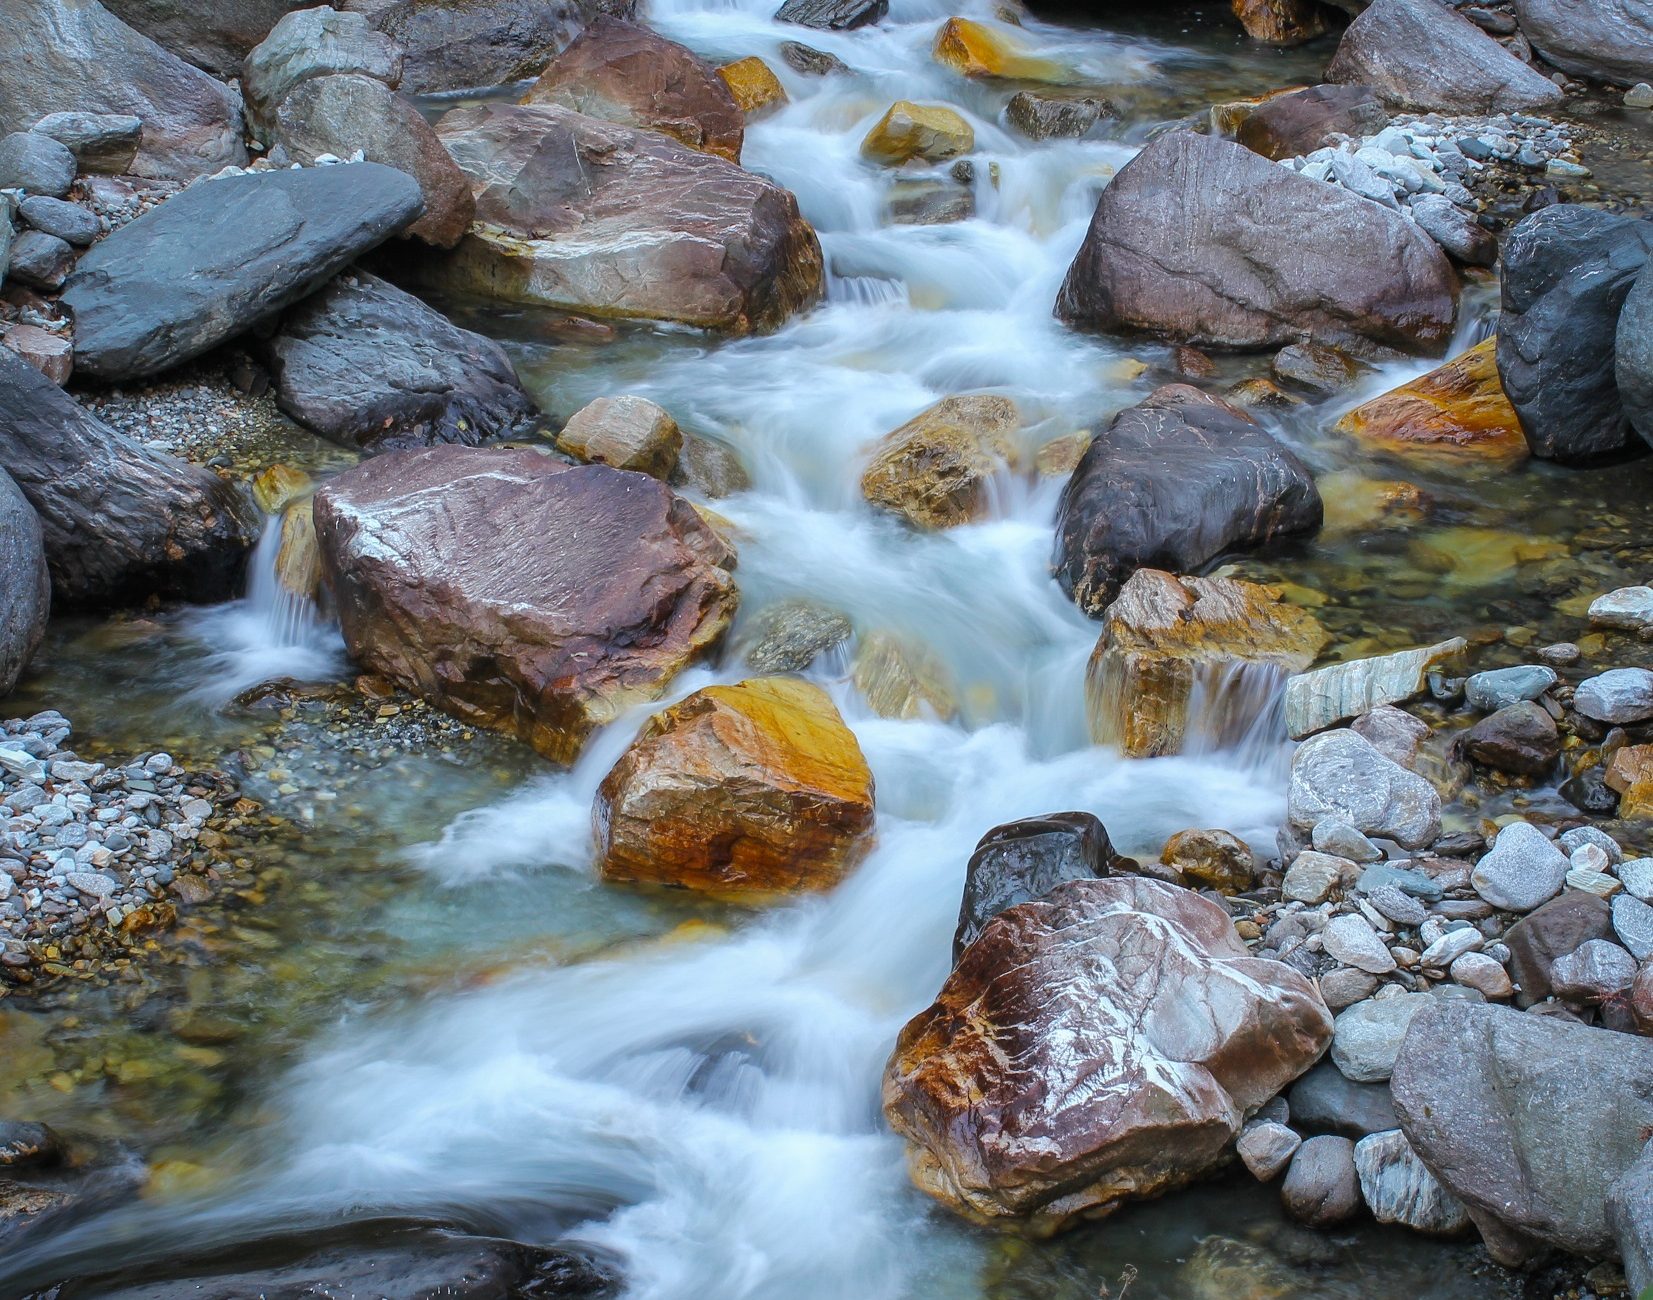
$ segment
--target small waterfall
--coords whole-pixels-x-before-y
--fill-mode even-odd
[[[905,287],[897,281],[873,275],[841,275],[829,273],[827,292],[828,302],[853,304],[859,306],[877,306],[887,304],[906,304],[908,295]]]
[[[320,620],[315,599],[286,580],[282,564],[291,514],[269,518],[250,562],[246,602],[248,616],[262,624],[269,646],[304,646],[312,639]]]
[[[1197,669],[1189,700],[1184,752],[1194,757],[1222,754],[1265,781],[1284,780],[1289,769],[1290,751],[1284,718],[1284,687],[1289,674],[1283,666],[1273,662],[1236,660],[1202,665]]]

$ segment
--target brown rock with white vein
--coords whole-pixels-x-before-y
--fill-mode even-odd
[[[1251,957],[1223,909],[1189,890],[1136,876],[1063,882],[1041,899],[1007,909],[989,923],[963,955],[933,1004],[904,1027],[884,1077],[883,1107],[891,1126],[909,1140],[909,1167],[916,1185],[972,1221],[1045,1235],[1185,1184],[1220,1165],[1245,1116],[1313,1064],[1331,1040],[1331,1015],[1306,979],[1281,963]]]
[[[734,613],[733,555],[687,503],[651,477],[598,465],[572,466],[533,451],[442,446],[375,457],[330,480],[315,496],[314,516],[325,575],[336,600],[347,647],[361,664],[410,688],[465,722],[511,732],[554,761],[571,762],[591,732],[629,706],[657,697],[672,677],[719,639]]]

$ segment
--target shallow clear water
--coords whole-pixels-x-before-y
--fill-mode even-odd
[[[837,700],[875,771],[878,847],[835,893],[753,913],[667,893],[598,886],[590,870],[593,792],[648,710],[608,727],[571,772],[557,774],[518,747],[477,735],[412,746],[366,722],[342,736],[302,694],[280,708],[234,698],[269,677],[348,681],[336,631],[278,597],[263,552],[246,602],[99,626],[64,621],[17,705],[68,711],[89,748],[169,747],[193,760],[229,766],[278,819],[231,892],[193,918],[131,984],[59,994],[42,1013],[0,1008],[0,1111],[126,1137],[162,1169],[141,1202],[0,1259],[0,1290],[350,1218],[418,1214],[536,1240],[581,1242],[616,1260],[638,1300],[1094,1297],[1136,1268],[1131,1297],[1246,1296],[1476,1297],[1503,1293],[1470,1250],[1368,1226],[1326,1238],[1284,1224],[1273,1191],[1239,1178],[1139,1207],[1046,1244],[966,1229],[913,1191],[877,1108],[880,1072],[901,1023],[928,1003],[947,971],[964,865],[978,836],[1001,821],[1065,808],[1097,812],[1123,853],[1150,854],[1186,826],[1222,826],[1268,847],[1283,809],[1285,747],[1277,730],[1188,757],[1129,763],[1087,743],[1083,667],[1097,633],[1048,578],[1057,478],[1007,477],[985,522],[923,536],[870,513],[856,487],[872,442],[942,395],[985,390],[1013,396],[1024,414],[1026,452],[1102,420],[1166,380],[1164,347],[1076,336],[1054,322],[1050,306],[1102,186],[1147,128],[1228,95],[1312,77],[1327,51],[1252,52],[1211,17],[1127,36],[1028,22],[1022,39],[1133,109],[1117,139],[1032,145],[998,125],[1011,86],[964,83],[928,58],[936,25],[952,11],[990,18],[991,5],[899,0],[880,27],[842,35],[780,28],[768,19],[773,0],[658,0],[651,20],[712,59],[762,54],[784,81],[793,103],[749,129],[745,163],[792,189],[820,234],[831,276],[828,302],[773,336],[722,343],[680,331],[623,330],[613,339],[553,342],[535,314],[467,306],[466,320],[503,338],[553,418],[607,392],[649,395],[691,432],[738,451],[753,487],[714,503],[737,537],[743,624],[778,599],[806,597],[933,652],[960,707],[956,722],[873,717],[836,660],[816,674]],[[1581,629],[1566,601],[1649,571],[1650,475],[1645,465],[1597,473],[1396,468],[1429,502],[1407,517],[1350,524],[1346,507],[1322,537],[1239,570],[1292,584],[1352,655],[1489,626],[1488,663]],[[956,103],[978,133],[977,219],[948,226],[892,226],[885,211],[890,176],[858,159],[860,137],[894,97]],[[1342,502],[1363,499],[1361,479],[1391,476],[1325,430],[1348,401],[1271,420]],[[784,39],[802,39],[849,62],[850,78],[803,78],[774,54]],[[743,675],[733,659],[680,678],[672,695]],[[1488,287],[1467,294],[1463,341],[1484,327]],[[1373,393],[1426,366],[1388,366],[1366,386]]]

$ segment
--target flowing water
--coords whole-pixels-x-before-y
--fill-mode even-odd
[[[267,843],[249,846],[234,888],[183,928],[130,984],[62,993],[39,1011],[1,1009],[0,1111],[123,1138],[144,1148],[157,1172],[142,1198],[0,1259],[0,1291],[359,1220],[422,1216],[542,1242],[576,1242],[615,1262],[638,1300],[1098,1297],[1134,1268],[1133,1298],[1207,1296],[1481,1297],[1505,1293],[1468,1248],[1368,1226],[1316,1237],[1283,1222],[1275,1191],[1234,1176],[1039,1244],[969,1230],[912,1190],[879,1110],[879,1074],[898,1030],[946,976],[964,865],[981,832],[1006,819],[1070,808],[1096,811],[1123,853],[1150,854],[1187,826],[1225,827],[1267,849],[1282,815],[1287,759],[1271,682],[1206,682],[1190,755],[1133,763],[1088,743],[1083,673],[1096,633],[1048,577],[1058,478],[1023,473],[997,484],[989,519],[940,534],[917,534],[867,511],[856,486],[871,443],[942,395],[988,390],[1014,397],[1026,421],[1024,454],[1099,422],[1165,380],[1165,348],[1082,337],[1058,326],[1050,307],[1102,186],[1156,122],[1315,74],[1327,51],[1248,51],[1216,17],[1121,35],[1028,22],[1021,39],[1129,109],[1113,140],[1031,144],[999,125],[1012,86],[965,83],[930,60],[935,25],[953,11],[991,19],[990,5],[898,0],[879,27],[834,35],[775,25],[772,0],[655,0],[653,24],[711,59],[760,54],[780,73],[792,103],[749,129],[745,163],[791,189],[820,234],[830,273],[829,301],[773,336],[729,342],[661,329],[550,343],[535,313],[465,304],[467,322],[504,339],[547,412],[559,418],[605,392],[651,396],[692,433],[738,452],[752,486],[715,502],[739,541],[743,640],[757,611],[800,597],[927,648],[959,707],[956,720],[876,718],[848,681],[849,654],[817,665],[875,771],[878,846],[833,894],[753,913],[679,895],[600,886],[591,874],[590,813],[595,787],[649,710],[619,719],[563,774],[505,742],[451,728],[416,744],[375,716],[339,732],[315,695],[264,708],[241,692],[271,678],[349,681],[338,633],[274,584],[274,532],[259,549],[247,600],[219,609],[93,624],[62,620],[18,708],[63,707],[91,750],[167,746],[195,761],[226,764],[272,813]],[[1325,429],[1349,401],[1274,418],[1275,430],[1321,473],[1332,517],[1322,538],[1238,568],[1316,609],[1345,654],[1368,653],[1481,627],[1489,663],[1582,629],[1569,601],[1646,574],[1653,494],[1645,465],[1596,474],[1375,468]],[[859,160],[858,141],[894,97],[957,104],[977,131],[976,218],[942,226],[895,225],[887,213],[891,176]],[[854,70],[846,77],[802,77],[776,54],[787,38],[830,50]],[[676,681],[672,697],[743,674],[734,656]],[[1463,340],[1485,330],[1490,286],[1467,292]],[[1404,477],[1418,488],[1398,506],[1377,480]],[[1425,368],[1386,366],[1366,393]]]

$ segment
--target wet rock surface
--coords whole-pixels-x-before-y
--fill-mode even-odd
[[[1040,898],[1067,880],[1100,878],[1108,875],[1116,856],[1104,825],[1091,813],[1067,812],[1016,821],[993,828],[982,837],[966,867],[964,892],[952,947],[955,964],[988,922],[1008,908]]]

